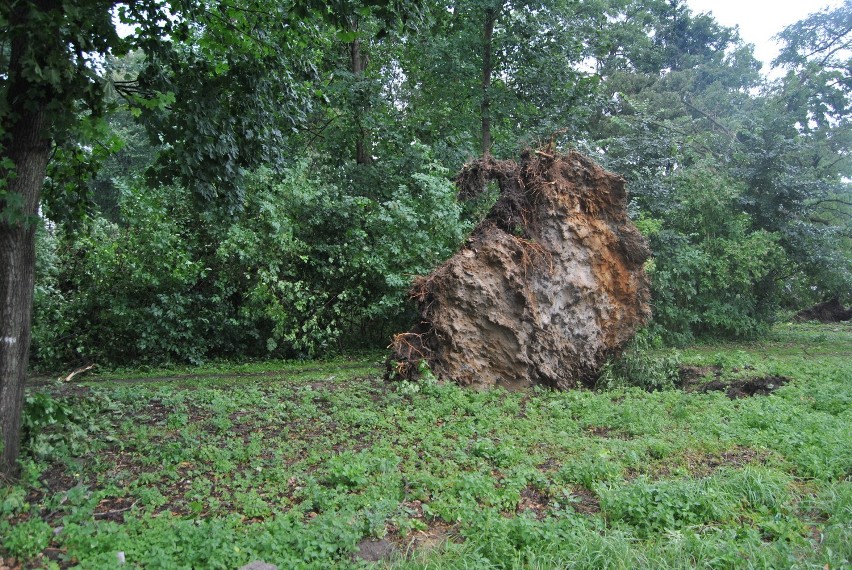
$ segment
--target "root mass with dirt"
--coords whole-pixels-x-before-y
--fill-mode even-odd
[[[547,149],[523,152],[520,163],[485,158],[466,165],[456,180],[462,200],[480,195],[492,181],[499,185],[499,198],[460,251],[429,275],[417,278],[411,291],[418,304],[420,319],[409,332],[395,335],[387,373],[389,379],[416,379],[424,371],[423,362],[440,378],[475,387],[505,386],[509,389],[538,384],[564,390],[593,382],[606,358],[617,353],[650,317],[649,286],[643,265],[651,254],[646,242],[627,216],[625,181],[578,152],[559,154]]]

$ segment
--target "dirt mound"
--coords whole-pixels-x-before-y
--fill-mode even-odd
[[[736,399],[758,395],[767,395],[773,392],[790,381],[790,379],[782,376],[768,376],[764,377],[756,377],[726,382],[722,380],[715,380],[703,385],[700,390],[701,392],[720,391],[724,391],[730,399]]]
[[[520,387],[537,383],[565,390],[594,380],[607,357],[617,353],[650,316],[648,282],[642,264],[651,255],[645,240],[627,217],[625,181],[575,151],[563,156],[549,150],[524,152],[519,163],[484,159],[468,164],[456,180],[462,199],[474,197],[484,191],[491,180],[499,184],[500,196],[483,222],[476,228],[462,250],[428,276],[417,278],[412,293],[419,305],[420,321],[408,332],[395,336],[388,368],[388,378],[417,378],[425,361],[437,376],[463,385]]]
[[[794,320],[799,322],[808,321],[817,321],[827,323],[846,321],[852,319],[852,308],[846,310],[840,302],[838,296],[803,311],[801,311],[795,315]]]

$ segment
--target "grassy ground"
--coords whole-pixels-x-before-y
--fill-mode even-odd
[[[689,389],[648,393],[635,389],[606,392],[468,392],[451,385],[383,384],[378,359],[171,371],[85,379],[82,385],[45,386],[28,394],[28,449],[22,485],[0,488],[0,557],[22,559],[25,567],[115,568],[121,556],[131,568],[236,568],[258,558],[284,568],[380,567],[409,568],[843,568],[852,562],[852,332],[848,325],[782,325],[760,343],[700,346],[681,352],[696,377]],[[724,390],[702,392],[701,383],[727,384],[768,377],[790,381],[770,394],[729,400]]]

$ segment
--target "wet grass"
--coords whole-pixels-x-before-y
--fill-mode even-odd
[[[767,395],[731,399],[722,391],[672,390],[649,393],[632,388],[606,392],[469,392],[448,384],[383,384],[378,355],[354,361],[279,363],[115,373],[85,379],[80,385],[42,385],[28,394],[28,449],[22,484],[0,488],[0,556],[34,567],[116,568],[120,555],[131,568],[237,568],[254,559],[289,568],[737,568],[843,568],[852,558],[852,326],[807,324],[778,326],[768,338],[749,344],[707,344],[680,351],[685,364],[712,370],[706,381],[735,381],[755,377],[782,377],[790,381]]]

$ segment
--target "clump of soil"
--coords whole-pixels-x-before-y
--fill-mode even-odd
[[[799,322],[808,321],[817,321],[825,323],[829,323],[845,321],[852,319],[852,308],[846,309],[841,303],[837,296],[827,301],[818,304],[808,309],[801,311],[795,315],[794,320]]]
[[[560,389],[592,384],[606,358],[616,355],[650,317],[649,284],[642,265],[651,254],[646,242],[627,216],[625,179],[606,171],[581,153],[558,154],[549,149],[523,152],[520,163],[485,158],[466,165],[456,180],[462,199],[478,196],[492,180],[499,184],[500,197],[460,251],[430,275],[416,279],[412,293],[419,306],[420,319],[409,332],[394,337],[387,378],[416,380],[427,364],[436,376],[467,386],[486,387],[499,385],[511,388],[540,384]]]
[[[362,560],[368,562],[379,562],[385,560],[389,560],[398,553],[398,549],[394,543],[385,539],[368,539],[361,540],[358,545],[358,550],[353,556],[354,561]]]
[[[727,396],[731,399],[736,399],[758,395],[767,395],[773,392],[790,381],[790,379],[782,376],[767,376],[733,380],[729,382],[719,380],[715,380],[703,385],[700,391],[705,393],[712,391],[725,391]]]
[[[682,365],[679,370],[680,379],[678,384],[679,388],[686,392],[694,392],[705,393],[713,391],[724,391],[730,399],[735,399],[760,395],[767,395],[791,381],[788,377],[770,375],[762,377],[755,377],[727,380],[722,378],[723,370],[721,366],[700,366]],[[736,372],[740,369],[734,368],[732,372]],[[748,366],[744,369],[753,369]],[[712,380],[706,380],[712,376]]]

